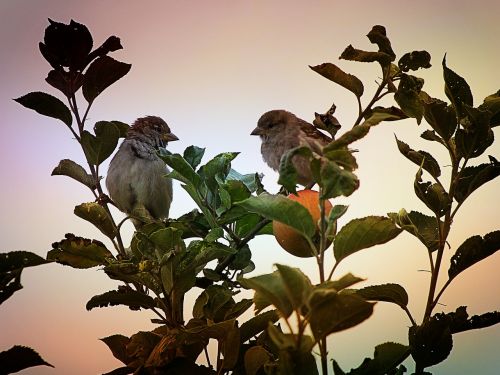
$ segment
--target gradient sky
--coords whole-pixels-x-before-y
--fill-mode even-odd
[[[396,54],[425,49],[432,54],[432,69],[418,73],[426,80],[424,88],[430,95],[444,99],[441,60],[446,52],[448,65],[469,81],[477,106],[486,96],[500,89],[499,1],[315,1],[124,1],[0,0],[0,154],[0,172],[3,181],[0,202],[1,251],[29,250],[44,256],[52,243],[68,232],[101,239],[101,234],[72,213],[74,205],[93,199],[89,191],[65,177],[50,177],[50,173],[63,157],[82,162],[81,152],[63,124],[27,110],[11,100],[34,90],[58,94],[43,81],[50,68],[37,50],[49,18],[66,23],[73,19],[88,26],[98,46],[110,35],[120,36],[124,49],[112,54],[113,58],[133,64],[130,73],[99,97],[90,113],[90,124],[99,120],[120,120],[129,123],[142,115],[159,115],[167,121],[180,140],[168,148],[177,153],[192,144],[207,148],[207,158],[223,151],[241,151],[233,166],[241,172],[265,172],[264,182],[269,191],[277,191],[277,175],[261,161],[258,139],[248,136],[260,115],[270,109],[285,108],[310,121],[315,111],[324,113],[335,100],[339,119],[346,130],[356,117],[355,97],[307,68],[330,60],[363,80],[368,97],[380,72],[377,66],[337,60],[348,43],[362,49],[374,49],[365,36],[374,24],[385,25]],[[152,328],[148,312],[135,312],[119,307],[86,311],[85,304],[92,296],[116,287],[100,270],[77,270],[53,264],[23,271],[24,289],[0,306],[0,351],[19,343],[35,348],[55,369],[38,367],[25,374],[95,374],[109,371],[120,365],[98,338],[117,333],[128,335]],[[351,206],[342,224],[353,218],[408,209],[427,210],[413,195],[414,165],[398,154],[393,134],[415,147],[444,156],[439,147],[418,139],[425,126],[410,120],[396,123],[382,124],[356,145],[361,187],[350,199],[338,199]],[[397,281],[408,290],[412,314],[420,321],[429,280],[427,255],[417,240],[404,233],[388,244],[361,252],[345,260],[336,275],[350,272],[368,279],[365,285]],[[379,303],[372,318],[358,327],[333,336],[329,350],[345,370],[360,364],[364,357],[372,356],[374,345],[388,341],[406,342],[408,320],[396,307]],[[444,295],[437,310],[450,312],[465,304],[470,314],[479,314],[499,308],[500,259],[497,254],[461,274]],[[430,370],[437,374],[497,374],[500,327],[454,335],[454,349],[448,360]],[[498,184],[498,180],[477,191],[458,214],[449,242],[453,250],[472,234],[485,234],[500,227]],[[270,236],[251,242],[257,274],[270,272],[274,263],[297,265],[297,259],[285,253]],[[171,215],[176,217],[195,207],[177,183]],[[316,272],[313,261],[303,261],[301,268],[312,275]],[[500,147],[498,143],[486,152],[500,158]],[[129,240],[133,229],[128,226],[124,235]],[[443,270],[448,268],[449,251]]]

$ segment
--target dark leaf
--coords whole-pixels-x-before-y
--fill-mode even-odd
[[[297,176],[298,176],[294,163],[297,162],[297,158],[306,159],[307,163],[313,156],[312,150],[306,146],[300,146],[287,151],[287,152],[282,155],[279,168],[279,178],[278,183],[287,189],[290,193],[296,193]]]
[[[340,59],[343,59],[351,61],[366,62],[373,62],[377,61],[383,66],[388,66],[394,59],[392,56],[384,52],[370,52],[356,49],[350,45],[341,53]]]
[[[353,151],[345,147],[345,148],[333,150],[326,153],[324,155],[327,159],[335,163],[339,166],[350,172],[358,168],[358,166],[355,158],[353,155]]]
[[[420,68],[431,68],[431,63],[430,65],[431,55],[426,51],[413,51],[402,56],[398,62],[398,66],[403,72],[407,72],[410,70],[417,70]]]
[[[131,65],[115,60],[108,56],[101,56],[92,62],[85,74],[83,86],[83,94],[86,100],[91,103],[108,87],[124,76],[129,72]]]
[[[326,153],[334,150],[341,149],[360,139],[361,139],[367,135],[370,129],[371,125],[367,123],[357,126],[346,132],[340,137],[335,140],[325,147],[324,146],[323,152]]]
[[[500,231],[493,231],[482,237],[478,235],[470,237],[459,246],[455,254],[451,257],[449,270],[448,271],[449,278],[452,279],[466,269],[478,262],[493,254],[500,249]]]
[[[291,301],[293,308],[298,312],[302,306],[307,300],[312,290],[312,285],[310,280],[300,269],[278,264],[275,265],[280,275],[289,299]]]
[[[369,286],[355,291],[357,295],[358,295],[369,301],[380,301],[394,303],[400,306],[407,306],[408,302],[408,295],[406,291],[403,287],[398,284],[388,283],[390,284],[385,284]]]
[[[433,212],[439,217],[442,217],[450,208],[452,203],[450,198],[448,194],[440,184],[436,183],[432,184],[431,182],[422,182],[422,169],[420,168],[416,175],[414,183],[414,190],[418,198]]]
[[[96,136],[85,130],[84,130],[81,137],[81,143],[88,161],[93,164],[99,165],[111,155],[115,149],[122,132],[122,130],[113,122],[101,121],[96,123],[94,128]]]
[[[194,169],[199,165],[203,157],[205,150],[205,148],[201,148],[193,145],[186,148],[183,155],[184,158],[191,166]]]
[[[313,121],[313,125],[319,129],[324,130],[330,134],[332,139],[336,136],[337,132],[340,130],[341,126],[337,118],[333,115],[335,108],[335,104],[333,104],[332,108],[324,114],[320,114],[315,112],[315,118]]]
[[[330,161],[324,161],[321,165],[320,173],[322,178],[318,182],[322,189],[320,199],[328,199],[340,196],[350,196],[353,192],[359,188],[359,181],[356,175],[349,171],[341,168],[334,162]]]
[[[13,100],[28,108],[34,110],[39,113],[46,116],[61,120],[65,124],[70,127],[72,123],[72,116],[68,107],[61,101],[52,95],[42,92],[32,92]]]
[[[386,37],[386,30],[384,26],[379,25],[375,25],[367,35],[371,43],[377,44],[379,48],[379,52],[384,53],[390,56],[392,62],[396,56],[391,46],[390,40]]]
[[[405,143],[399,140],[395,137],[399,151],[408,159],[431,174],[435,179],[441,175],[441,171],[439,165],[432,155],[425,151],[416,151],[412,149]]]
[[[43,365],[51,367],[55,367],[45,361],[41,357],[36,351],[31,348],[18,345],[16,345],[11,348],[0,353],[1,374],[8,374],[17,372],[27,368]]]
[[[82,166],[71,160],[67,159],[62,159],[59,163],[57,167],[56,166],[50,175],[64,175],[69,177],[83,184],[93,190],[96,188],[96,185],[92,175],[88,174]]]
[[[247,375],[257,375],[258,371],[267,363],[271,361],[271,356],[269,352],[262,346],[259,345],[251,347],[245,351],[244,357],[245,373]]]
[[[323,287],[323,285],[327,288],[333,288],[337,291],[340,291],[351,286],[360,282],[364,281],[366,280],[353,275],[352,273],[347,273],[339,279],[338,280],[330,281],[325,282],[327,283],[319,284],[319,287]]]
[[[460,203],[464,201],[470,194],[483,185],[499,176],[500,174],[500,164],[491,163],[487,164],[479,164],[481,165],[467,167],[461,170],[455,190],[454,198]]]
[[[77,237],[71,234],[67,234],[65,239],[59,242],[52,243],[53,249],[48,252],[47,259],[56,261],[56,262],[76,268],[89,268],[101,265],[107,265],[107,258],[113,258],[112,253],[100,241]]]
[[[324,77],[332,81],[345,88],[353,93],[358,97],[362,97],[364,90],[363,83],[356,76],[346,73],[334,64],[330,63],[325,63],[315,66],[309,66],[312,70],[318,73]]]
[[[0,253],[0,274],[17,270],[22,270],[23,268],[37,266],[42,264],[51,263],[38,255],[34,253],[26,251],[12,251],[7,253]]]
[[[442,62],[444,78],[445,82],[445,93],[452,103],[455,109],[458,118],[461,119],[467,115],[464,106],[465,105],[473,106],[473,97],[470,88],[465,79],[460,76],[446,66],[446,55],[445,55]]]
[[[387,108],[381,107],[375,107],[369,111],[365,112],[365,123],[369,125],[376,125],[383,121],[396,121],[408,118],[408,116],[400,109],[396,107],[392,106]]]
[[[69,98],[76,93],[83,84],[84,76],[79,72],[75,72],[73,71],[67,72],[63,70],[56,70],[54,69],[49,72],[45,80],[48,84],[62,92],[67,98]]]
[[[83,203],[75,207],[74,212],[75,215],[91,223],[100,230],[100,231],[111,239],[115,237],[115,227],[113,222],[111,218],[103,206],[95,202],[90,202],[88,203]]]
[[[109,52],[113,52],[115,51],[123,48],[120,41],[120,38],[119,38],[115,36],[111,36],[99,47],[93,51],[87,56],[86,65],[87,65],[96,58],[99,57],[107,55]]]
[[[126,347],[130,340],[127,336],[117,334],[100,339],[102,341],[108,346],[112,353],[114,357],[121,361],[122,363],[127,364],[130,360],[126,353]]]
[[[255,316],[244,322],[242,324],[240,328],[240,335],[241,343],[243,343],[262,332],[268,327],[269,323],[274,324],[279,320],[279,316],[276,310],[271,310]]]
[[[428,250],[432,252],[438,249],[439,245],[439,234],[438,225],[435,217],[428,216],[416,211],[407,212],[403,209],[398,213],[389,213],[388,215],[393,221],[397,225],[402,229],[415,236],[426,246]]]
[[[440,317],[440,318],[448,320],[451,332],[453,334],[475,329],[479,329],[484,328],[500,323],[500,312],[496,311],[474,316],[470,317],[466,311],[467,307],[463,306],[457,308],[455,312],[447,313],[439,313],[435,315]]]
[[[477,108],[480,110],[488,110],[492,116],[490,120],[490,127],[492,128],[500,125],[500,90],[495,93],[486,97],[483,103]]]
[[[423,84],[423,79],[405,74],[401,74],[401,79],[397,91],[394,95],[394,99],[398,104],[403,112],[409,117],[415,118],[419,125],[421,121],[424,113],[424,106],[419,94],[420,94]]]
[[[424,115],[425,119],[433,129],[437,133],[447,142],[453,135],[458,125],[456,114],[453,108],[445,102],[438,99],[428,97],[423,100],[424,110]]]
[[[21,277],[22,269],[17,269],[12,271],[2,272],[0,274],[0,304],[1,304],[11,297],[14,293],[22,289],[23,287],[21,284]]]
[[[140,308],[149,309],[156,307],[156,304],[153,298],[141,292],[136,291],[129,289],[124,290],[113,290],[93,297],[86,303],[86,309],[90,311],[92,308],[101,307],[124,305],[136,310]]]
[[[464,128],[460,127],[456,132],[455,141],[457,152],[460,156],[467,158],[474,158],[482,155],[487,148],[492,145],[494,138],[494,134],[489,125],[491,117],[491,113],[487,111],[484,111],[464,105],[465,112],[467,113],[467,117],[462,122]]]
[[[334,245],[334,251],[335,259],[339,262],[346,257],[360,250],[373,246],[385,243],[396,237],[402,230],[397,228],[389,218],[380,216],[369,216],[367,217],[352,220],[341,229],[335,238]]]
[[[124,375],[133,374],[135,370],[134,369],[130,367],[124,366],[103,374],[104,375]]]

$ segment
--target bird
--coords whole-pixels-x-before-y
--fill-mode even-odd
[[[321,156],[323,147],[330,143],[332,139],[320,131],[312,124],[299,118],[289,111],[283,110],[272,110],[263,114],[259,119],[256,127],[250,134],[255,136],[259,136],[262,142],[261,147],[261,152],[263,160],[275,171],[279,171],[280,162],[283,155],[288,151],[296,147],[305,146],[311,149],[313,153]],[[310,188],[315,184],[314,179],[311,172],[309,160],[302,156],[297,155],[293,157],[292,161],[297,173],[297,182],[305,187]]]
[[[125,138],[118,150],[110,162],[106,179],[106,186],[111,200],[119,210],[129,215],[136,229],[140,229],[147,222],[156,221],[168,218],[170,206],[173,198],[172,180],[166,176],[169,171],[165,163],[158,155],[158,149],[167,147],[168,142],[179,140],[171,131],[167,123],[158,116],[147,116],[138,118],[128,130]]]

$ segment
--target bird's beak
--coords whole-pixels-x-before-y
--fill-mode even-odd
[[[167,142],[170,142],[179,140],[177,136],[176,136],[172,133],[167,133],[162,136],[162,139]]]
[[[262,134],[262,129],[261,129],[258,127],[257,127],[249,134],[252,135],[262,135],[263,133]]]

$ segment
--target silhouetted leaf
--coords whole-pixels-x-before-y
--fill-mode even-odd
[[[268,327],[269,323],[273,324],[279,320],[279,316],[276,310],[271,310],[257,315],[242,323],[240,330],[240,338],[242,343],[243,343],[255,336],[259,334],[263,331]]]
[[[350,44],[342,53],[339,58],[351,61],[366,62],[375,62],[375,61],[379,62],[382,66],[386,66],[390,64],[393,60],[392,56],[384,52],[370,52],[356,49]]]
[[[309,66],[312,70],[318,73],[324,77],[332,81],[345,88],[353,93],[358,97],[362,97],[364,90],[363,83],[356,76],[346,73],[341,69],[335,65],[331,63],[325,63],[315,66]]]
[[[264,193],[256,197],[253,196],[243,201],[236,203],[236,205],[240,206],[251,212],[257,213],[262,216],[271,220],[276,220],[288,225],[295,229],[301,234],[306,237],[312,237],[316,231],[316,227],[308,210],[298,202],[289,199],[281,195],[271,195]]]
[[[405,142],[401,141],[395,136],[398,148],[401,153],[408,159],[431,174],[435,179],[441,175],[441,171],[439,165],[432,155],[425,151],[416,151],[410,148]]]
[[[408,295],[406,291],[403,287],[398,284],[388,283],[389,284],[374,285],[363,288],[355,291],[356,294],[362,297],[367,300],[374,301],[378,301],[389,302],[394,303],[400,306],[407,306],[408,302]]]
[[[435,217],[428,216],[416,211],[407,212],[403,209],[398,213],[389,213],[388,215],[393,221],[397,225],[402,229],[415,236],[432,252],[438,249],[439,245],[439,234],[438,225]]]
[[[334,245],[334,251],[335,259],[339,262],[346,257],[360,250],[373,246],[385,243],[396,237],[402,231],[395,226],[389,218],[380,216],[369,216],[367,217],[352,220],[343,227],[341,229],[335,238]]]
[[[500,90],[495,93],[486,97],[483,102],[478,108],[480,110],[488,110],[492,116],[490,120],[490,127],[492,128],[500,125]]]
[[[460,76],[446,66],[446,55],[445,55],[442,62],[444,78],[445,82],[445,93],[452,103],[456,111],[458,119],[460,119],[466,116],[464,105],[473,106],[473,97],[470,88],[465,79]]]
[[[17,372],[27,368],[43,365],[51,367],[55,367],[54,366],[46,362],[36,351],[31,348],[18,345],[16,345],[11,348],[5,351],[0,352],[1,374],[9,374]]]
[[[461,203],[474,191],[486,183],[492,180],[500,175],[500,164],[491,163],[489,164],[479,164],[481,165],[467,167],[461,170],[455,190],[454,198]]]
[[[34,110],[40,114],[60,120],[69,127],[72,125],[72,116],[68,107],[61,101],[52,95],[42,92],[32,92],[13,100],[28,108]]]
[[[431,66],[430,61],[432,56],[426,51],[412,51],[414,52],[407,53],[400,58],[398,62],[398,66],[403,72],[407,72],[410,70],[417,70],[420,68],[430,68]]]
[[[391,57],[392,62],[396,56],[391,46],[390,40],[386,37],[386,30],[384,26],[379,25],[375,25],[367,35],[371,43],[377,44],[379,48],[379,52],[385,53]]]
[[[269,352],[262,346],[259,345],[251,347],[245,351],[244,357],[245,373],[247,375],[257,375],[258,371],[268,362],[271,361],[271,356]]]
[[[466,269],[485,258],[493,254],[500,249],[500,231],[494,231],[487,234],[483,237],[476,235],[469,238],[460,245],[453,256],[451,257],[449,270],[448,271],[449,278],[452,279]]]
[[[400,109],[394,106],[386,108],[378,106],[366,112],[364,116],[365,120],[365,124],[372,125],[376,125],[384,121],[396,121],[408,118],[408,116]]]
[[[26,251],[12,251],[5,253],[0,253],[0,273],[4,273],[13,271],[18,270],[22,270],[23,268],[37,266],[42,264],[51,263],[38,255],[34,253]]]
[[[102,341],[108,346],[112,353],[114,357],[121,361],[122,363],[127,364],[130,360],[126,352],[126,347],[130,340],[129,338],[123,335],[116,334],[100,339]]]
[[[413,76],[405,74],[401,74],[401,79],[397,91],[394,95],[394,99],[398,104],[403,112],[409,117],[415,118],[417,120],[417,124],[420,124],[424,113],[423,103],[419,95],[423,85],[423,79]]]
[[[108,87],[124,76],[129,72],[131,65],[116,60],[108,56],[101,56],[92,62],[85,73],[83,87],[83,94],[86,100],[91,103]]]
[[[88,203],[83,203],[75,207],[74,212],[75,215],[91,223],[96,227],[104,234],[110,238],[115,238],[115,228],[112,219],[106,211],[103,206],[95,202],[90,202]]]
[[[420,168],[416,175],[414,182],[414,189],[415,193],[420,200],[425,203],[427,207],[439,217],[442,217],[451,206],[451,200],[448,194],[440,184],[436,183],[432,184],[431,182],[422,182],[422,169]]]
[[[479,329],[491,326],[500,323],[500,311],[489,312],[484,314],[479,315],[475,315],[469,318],[466,306],[459,306],[455,312],[446,313],[439,313],[435,316],[447,320],[452,334],[458,333],[466,331],[475,329]]]
[[[289,150],[282,155],[279,168],[279,178],[278,183],[284,187],[290,192],[296,194],[297,172],[293,163],[298,158],[304,158],[308,160],[313,156],[312,150],[306,146],[300,146]]]
[[[193,145],[186,148],[183,155],[184,159],[190,164],[193,169],[197,167],[200,163],[203,157],[205,150],[205,148],[201,148]]]
[[[433,129],[437,133],[447,142],[453,135],[458,125],[456,114],[453,108],[443,101],[430,97],[423,100],[424,110],[424,115],[425,119]]]
[[[68,99],[75,94],[83,84],[84,76],[79,72],[75,72],[73,71],[67,72],[63,70],[56,70],[54,69],[49,72],[45,80],[48,84],[62,92]]]
[[[59,162],[57,168],[56,166],[50,175],[64,175],[69,177],[83,184],[93,190],[97,187],[92,176],[86,172],[84,168],[75,162],[69,159],[64,159]]]
[[[111,155],[117,146],[119,138],[122,135],[123,129],[114,123],[106,121],[99,121],[94,125],[95,136],[85,130],[82,132],[81,139],[82,146],[88,161],[93,164],[99,165]]]
[[[482,155],[487,148],[492,145],[494,138],[494,134],[489,125],[491,117],[491,113],[487,111],[484,111],[464,105],[465,113],[467,114],[466,121],[462,121],[465,125],[456,131],[455,139],[456,149],[459,156],[467,158],[474,158]]]
[[[100,241],[77,237],[71,234],[67,234],[65,239],[59,242],[56,242],[52,244],[53,249],[47,253],[47,259],[56,261],[56,262],[76,268],[89,268],[101,265],[107,265],[107,258],[113,258],[112,253]]]
[[[113,290],[93,297],[86,303],[86,309],[90,311],[92,309],[98,307],[104,307],[122,305],[128,306],[133,309],[140,309],[138,308],[149,309],[157,306],[153,298],[142,292],[135,291],[130,289],[131,290]]]

